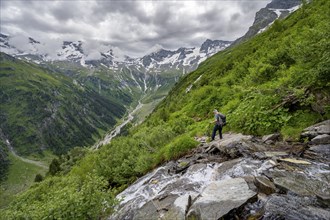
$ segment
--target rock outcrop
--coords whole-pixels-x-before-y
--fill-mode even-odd
[[[281,141],[278,134],[270,135],[261,138],[239,134],[225,134],[223,140],[216,140],[209,143],[205,143],[205,138],[199,138],[200,145],[184,157],[176,161],[171,161],[141,178],[117,196],[121,203],[116,207],[116,211],[109,219],[206,219],[330,219],[330,144],[326,141],[320,143],[312,140],[323,135],[330,135],[329,120],[308,128],[302,133],[302,141],[308,139],[307,143],[288,143]]]

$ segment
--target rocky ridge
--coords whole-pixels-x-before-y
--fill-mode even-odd
[[[298,9],[302,3],[302,1],[300,0],[272,0],[266,7],[261,9],[256,13],[254,22],[245,35],[244,35],[233,42],[232,45],[235,45],[245,41],[260,33],[264,31],[273,24],[274,21],[278,19],[283,19],[285,18],[291,13]]]
[[[198,64],[214,54],[224,49],[230,45],[231,41],[212,40],[208,39],[199,47],[187,48],[180,48],[176,50],[159,49],[142,57],[132,58],[128,56],[116,54],[111,46],[107,44],[100,44],[104,51],[94,51],[90,52],[86,51],[85,44],[89,42],[75,41],[63,41],[62,46],[56,49],[56,54],[48,54],[47,45],[36,40],[30,37],[26,39],[27,46],[23,49],[14,45],[11,40],[12,36],[5,35],[0,33],[0,45],[1,51],[19,58],[29,60],[39,64],[54,61],[68,61],[89,68],[96,68],[102,66],[115,70],[121,69],[123,67],[129,67],[130,69],[143,68],[147,71],[150,70],[159,71],[165,69],[183,69],[187,72],[191,71],[197,68]]]
[[[206,143],[206,137],[198,138],[200,145],[184,157],[176,161],[171,161],[141,178],[117,196],[120,201],[115,213],[107,219],[223,219],[330,219],[330,133],[330,119],[305,129],[301,136],[303,142],[288,142],[281,140],[280,135],[276,134],[269,135],[262,138],[239,134],[225,134],[224,139]]]

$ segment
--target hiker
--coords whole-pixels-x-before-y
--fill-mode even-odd
[[[215,118],[215,120],[213,122],[215,125],[213,129],[212,138],[211,136],[212,142],[215,138],[216,132],[219,131],[219,136],[221,140],[222,138],[222,128],[224,124],[223,118],[225,118],[225,115],[221,113],[219,113],[215,108],[213,111]]]

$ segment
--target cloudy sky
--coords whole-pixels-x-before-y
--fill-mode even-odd
[[[267,4],[272,0],[163,0],[64,0],[1,0],[1,33],[13,36],[30,36],[49,45],[53,42],[59,42],[63,40],[72,41],[80,40],[89,43],[90,47],[96,47],[97,42],[107,42],[124,53],[133,57],[140,56],[156,47],[162,47],[168,49],[176,49],[180,47],[191,47],[200,46],[206,39],[233,40],[243,35],[252,23],[256,12]]]

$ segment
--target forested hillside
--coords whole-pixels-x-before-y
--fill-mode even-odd
[[[93,144],[98,137],[110,127],[116,124],[116,119],[121,118],[125,112],[125,107],[121,104],[110,98],[102,96],[89,87],[80,84],[76,81],[64,75],[48,69],[44,69],[37,65],[21,61],[8,55],[1,53],[0,62],[1,92],[0,96],[1,104],[1,111],[0,116],[1,120],[0,127],[2,131],[1,138],[4,143],[8,140],[17,152],[22,155],[28,155],[32,153],[42,153],[43,150],[48,149],[52,150],[56,154],[61,154],[66,152],[71,148],[77,146],[87,146]]]
[[[319,121],[330,118],[330,42],[328,38],[330,34],[330,2],[326,0],[314,0],[297,11],[284,20],[275,22],[270,29],[248,41],[219,53],[202,63],[198,69],[182,79],[147,119],[144,123],[130,130],[127,136],[114,139],[111,143],[97,151],[88,153],[68,168],[64,159],[57,172],[18,197],[3,213],[6,219],[28,218],[37,219],[81,218],[83,219],[104,217],[112,211],[114,202],[113,195],[126,187],[139,177],[164,162],[178,158],[196,146],[193,136],[209,135],[210,123],[213,118],[212,111],[215,107],[228,116],[225,130],[257,135],[279,132],[286,140],[299,138],[298,134],[306,127]],[[64,166],[66,171],[62,172]]]

